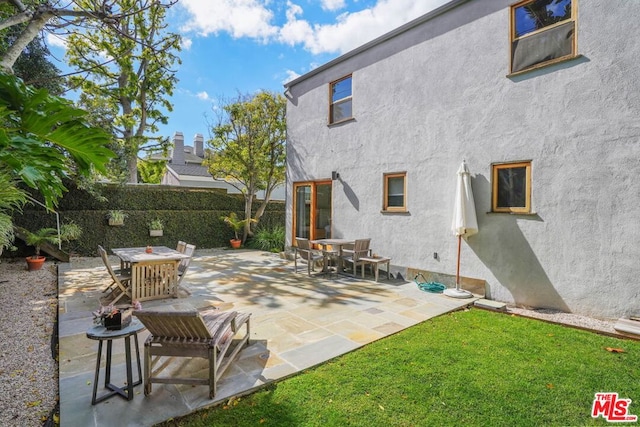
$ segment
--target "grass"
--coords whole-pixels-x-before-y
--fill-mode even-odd
[[[640,342],[618,339],[558,325],[476,309],[441,316],[374,343],[296,376],[268,386],[263,390],[237,400],[230,404],[200,411],[183,418],[165,422],[164,426],[421,426],[563,426],[609,425],[603,418],[593,419],[590,415],[595,392],[617,392],[621,398],[630,398],[629,414],[640,415]],[[623,352],[613,352],[606,349],[623,349]]]

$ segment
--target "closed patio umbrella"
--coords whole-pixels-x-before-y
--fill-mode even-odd
[[[456,285],[455,289],[446,289],[444,292],[445,295],[457,298],[468,298],[473,295],[471,293],[460,288],[460,264],[461,242],[463,237],[466,238],[478,232],[478,227],[469,171],[465,161],[463,161],[457,173],[457,181],[452,230],[454,234],[458,239],[457,258],[456,281]]]

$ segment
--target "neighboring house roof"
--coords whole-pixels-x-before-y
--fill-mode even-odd
[[[171,169],[177,174],[182,176],[183,175],[203,177],[211,177],[206,166],[191,164],[180,165],[168,164],[167,168]]]

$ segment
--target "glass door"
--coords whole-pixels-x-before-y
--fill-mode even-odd
[[[323,181],[319,182],[312,182],[298,183],[294,184],[294,224],[293,228],[294,232],[293,240],[295,245],[295,237],[306,238],[312,240],[323,238],[329,238],[331,235],[331,197],[332,185],[331,181]]]

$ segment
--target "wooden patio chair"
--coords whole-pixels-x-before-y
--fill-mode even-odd
[[[361,261],[361,258],[366,258],[371,254],[370,247],[370,243],[371,239],[369,238],[367,239],[356,239],[353,246],[353,249],[347,248],[343,248],[340,255],[342,260],[343,265],[346,263],[353,265],[353,275],[355,276],[357,273],[357,267],[360,266],[364,270],[365,261]]]
[[[184,252],[186,248],[187,243],[183,241],[178,241],[176,249],[179,252],[184,253]]]
[[[176,286],[184,291],[188,294],[191,294],[189,290],[181,286],[182,281],[185,276],[192,259],[196,246],[191,244],[185,244],[185,248],[183,252],[184,254],[189,256],[189,258],[183,259],[180,262],[177,269],[177,274],[178,278]]]
[[[149,395],[152,391],[152,383],[175,384],[208,385],[210,400],[215,396],[217,382],[238,355],[242,348],[249,345],[250,331],[250,313],[226,312],[219,312],[215,309],[200,313],[196,310],[172,311],[148,310],[135,310],[133,314],[139,319],[150,333],[144,344],[144,394]],[[158,376],[169,364],[162,360],[163,357],[203,358],[208,360],[208,375],[206,379],[182,376],[184,371],[173,376]],[[242,333],[242,326],[246,326],[246,331]]]
[[[298,256],[307,263],[307,268],[309,277],[311,275],[311,271],[315,271],[315,265],[316,261],[325,259],[325,256],[312,248],[309,240],[305,238],[296,238],[297,246],[295,247],[294,266],[294,272],[297,273],[297,262]]]
[[[120,270],[116,271],[111,265],[108,256],[107,251],[100,245],[98,245],[98,250],[103,262],[109,273],[112,280],[112,283],[103,290],[103,293],[111,289],[111,294],[115,298],[109,302],[113,305],[125,295],[131,298],[131,294],[130,285],[132,277],[130,273],[126,273],[126,271]]]

